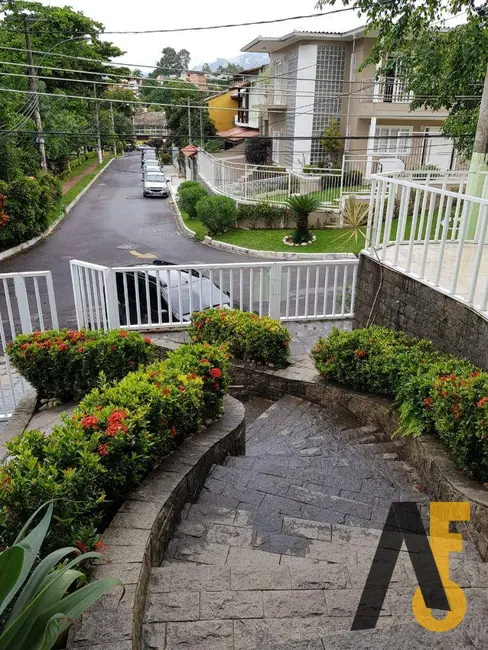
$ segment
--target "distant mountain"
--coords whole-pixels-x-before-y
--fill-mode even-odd
[[[269,63],[269,58],[268,54],[258,53],[244,53],[233,58],[228,59],[219,57],[213,62],[209,63],[210,69],[214,72],[221,66],[225,66],[229,63],[240,65],[245,69],[248,69]],[[192,66],[200,70],[203,64],[192,64]]]

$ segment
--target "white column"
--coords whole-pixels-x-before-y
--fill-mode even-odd
[[[373,158],[376,127],[376,117],[371,117],[368,140],[367,151],[368,156],[366,166],[365,174],[367,179],[371,174],[372,168]]]
[[[295,129],[294,134],[295,138],[305,138],[294,140],[294,146],[293,167],[310,164],[310,156],[311,152],[313,123],[316,70],[317,58],[317,45],[303,45],[299,47],[298,54],[296,94],[295,121]]]

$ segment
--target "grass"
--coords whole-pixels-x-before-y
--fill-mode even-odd
[[[195,233],[197,240],[201,241],[208,233],[206,226],[198,219],[191,219],[185,211],[181,211],[181,215],[184,222],[187,227]]]
[[[70,204],[78,195],[108,163],[113,158],[112,154],[105,159],[101,165],[99,165],[88,174],[87,174],[71,187],[65,195],[63,196],[61,205],[63,209]],[[77,176],[93,164],[93,160],[87,161],[87,165],[80,167],[73,171],[73,177]],[[65,182],[70,179],[65,179]]]
[[[81,174],[85,171],[97,161],[97,157],[96,154],[92,154],[83,164],[69,170],[69,172],[65,172],[66,175],[63,178],[62,182],[65,183],[69,181],[73,178]]]

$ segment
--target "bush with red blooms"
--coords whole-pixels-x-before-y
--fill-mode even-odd
[[[228,346],[229,351],[235,358],[253,361],[265,364],[271,364],[276,367],[285,367],[289,361],[289,346],[291,337],[288,330],[277,320],[266,317],[260,317],[254,313],[237,310],[221,309],[206,309],[208,310],[193,313],[189,334],[192,340],[197,343],[208,343],[214,345],[224,344]]]
[[[431,342],[410,337],[404,333],[380,327],[371,327],[350,331],[334,330],[328,338],[319,340],[312,351],[316,367],[323,377],[341,382],[355,389],[385,394],[393,396],[399,409],[400,425],[399,433],[416,436],[427,433],[436,433],[452,454],[455,461],[464,473],[483,482],[488,481],[488,373],[472,365],[469,361],[435,351]]]
[[[17,370],[37,389],[39,396],[44,398],[57,397],[64,401],[80,398],[97,385],[100,373],[103,372],[107,381],[119,381],[129,372],[154,360],[154,347],[150,339],[146,339],[136,332],[115,329],[110,332],[62,329],[35,332],[27,335],[19,335],[7,348],[11,361]]]
[[[44,502],[54,499],[54,518],[47,542],[50,548],[77,545],[92,550],[98,539],[98,534],[108,517],[135,486],[139,485],[160,459],[188,436],[198,432],[200,424],[206,424],[222,412],[222,400],[229,381],[229,366],[225,351],[207,346],[183,345],[165,361],[160,361],[130,373],[117,383],[102,383],[86,395],[72,415],[64,417],[62,424],[55,427],[49,437],[38,431],[28,431],[8,443],[9,462],[0,467],[0,545],[11,544],[13,531]]]

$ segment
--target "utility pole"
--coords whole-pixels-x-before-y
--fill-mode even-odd
[[[95,114],[96,128],[97,146],[97,150],[98,162],[101,166],[103,160],[100,131],[99,108],[98,101],[95,101]],[[96,85],[94,82],[94,93],[95,99],[97,96]]]
[[[191,114],[190,103],[190,99],[189,97],[187,101],[188,111],[188,134],[189,144],[192,144],[191,122]]]
[[[29,17],[25,15],[23,17],[25,38],[29,70],[28,85],[33,101],[34,108],[33,115],[36,128],[37,138],[36,138],[41,159],[41,168],[47,172],[47,163],[45,145],[45,141],[43,135],[41,117],[39,107],[39,96],[37,90],[37,81],[36,70],[34,66],[29,26]]]
[[[114,155],[117,156],[117,146],[116,141],[115,124],[114,117],[113,104],[114,103],[110,102],[111,123],[112,128],[113,142],[113,147]]]

